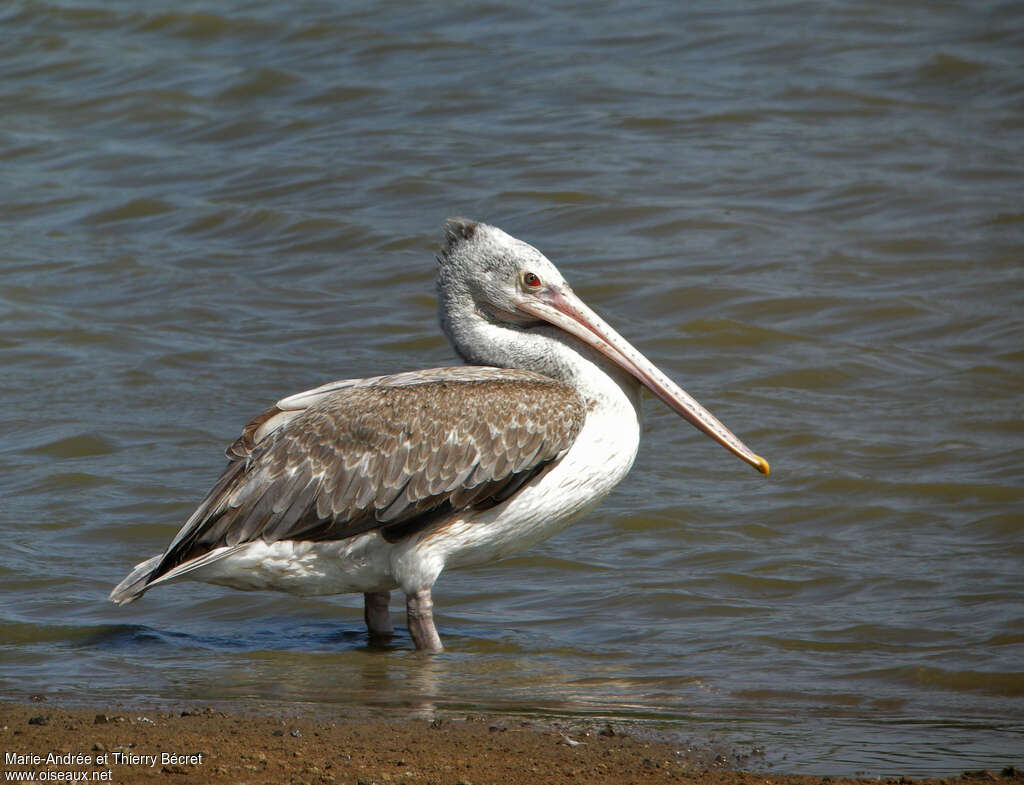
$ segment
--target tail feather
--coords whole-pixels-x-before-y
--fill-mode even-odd
[[[137,565],[128,576],[121,581],[110,593],[109,599],[116,604],[125,605],[139,598],[147,589],[153,577],[154,573],[162,558],[162,554],[153,557]]]

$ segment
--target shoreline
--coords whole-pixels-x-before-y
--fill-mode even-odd
[[[743,760],[707,747],[700,749],[637,736],[613,726],[563,726],[553,723],[473,715],[460,719],[354,718],[312,718],[283,713],[232,712],[186,707],[150,711],[125,707],[65,708],[44,702],[28,704],[1,702],[0,709],[4,781],[13,781],[12,772],[35,772],[35,782],[188,783],[331,785],[482,785],[495,782],[511,785],[682,783],[693,785],[848,785],[872,782],[938,784],[1024,783],[1024,774],[1008,765],[1002,772],[968,772],[949,778],[858,778],[758,773],[755,759]]]

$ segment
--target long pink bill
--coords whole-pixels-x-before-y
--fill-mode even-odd
[[[577,297],[567,285],[548,287],[538,292],[526,295],[518,305],[520,309],[562,329],[593,347],[634,376],[677,413],[728,450],[766,475],[770,472],[768,461],[756,454],[696,400],[677,385]]]

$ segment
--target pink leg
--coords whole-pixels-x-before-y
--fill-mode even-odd
[[[364,594],[364,618],[371,637],[390,637],[393,633],[393,627],[389,609],[390,592],[386,591],[370,592]]]
[[[440,651],[444,649],[434,624],[432,611],[433,605],[430,588],[425,588],[407,596],[407,617],[409,630],[417,650]]]

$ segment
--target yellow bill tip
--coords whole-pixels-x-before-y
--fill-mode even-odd
[[[770,474],[770,468],[769,464],[763,457],[759,456],[755,456],[757,461],[755,467],[762,473],[766,476]]]

